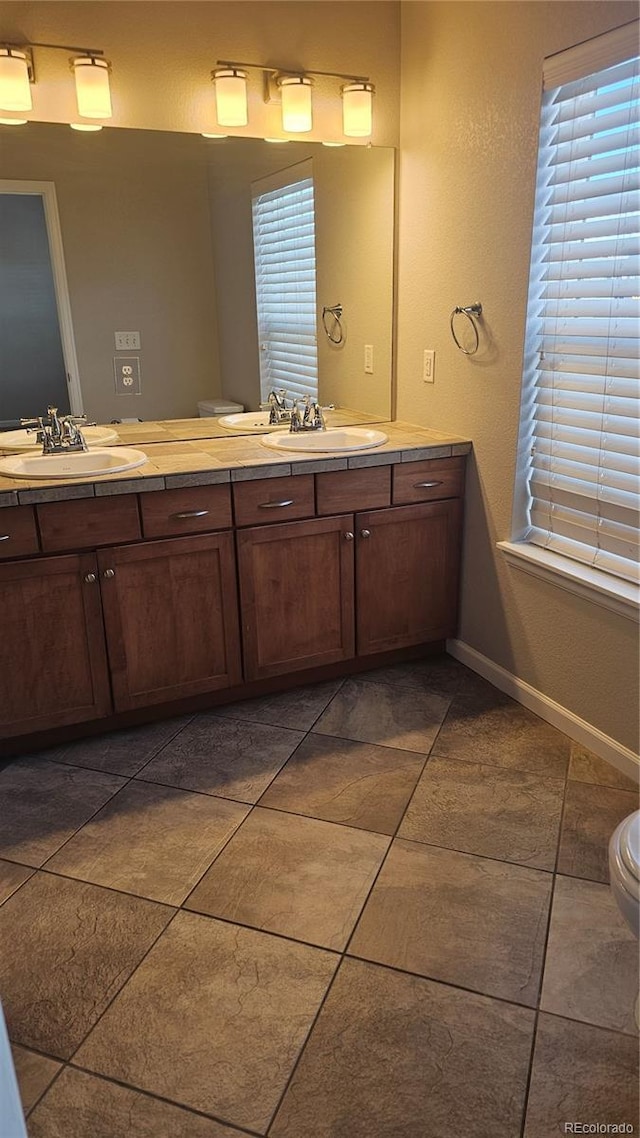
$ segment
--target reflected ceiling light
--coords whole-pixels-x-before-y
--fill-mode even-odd
[[[112,110],[109,80],[110,65],[105,59],[90,55],[84,55],[76,58],[71,61],[75,79],[78,113],[84,117],[93,118],[107,119],[112,117]]]
[[[207,139],[214,139],[221,140],[230,137],[226,134],[213,133],[201,132],[202,136]]]
[[[217,122],[221,126],[246,126],[248,122],[247,79],[246,72],[233,66],[227,66],[212,72],[215,89]]]
[[[375,90],[371,82],[359,81],[345,85],[341,88],[343,104],[343,133],[348,137],[369,137],[372,132],[372,97]]]
[[[323,141],[321,145],[328,147],[344,147],[347,143],[335,141]]]
[[[103,128],[102,124],[92,123],[68,123],[71,129],[82,132],[97,132],[102,130]]]
[[[10,45],[0,47],[0,109],[14,111],[27,111],[32,109],[32,102],[29,75],[29,60],[25,51]]]
[[[264,140],[265,142],[275,144],[280,144],[287,143],[290,141],[289,139],[272,137],[265,137]]]
[[[277,84],[281,94],[282,108],[282,129],[290,133],[301,133],[310,131],[312,127],[312,104],[311,95],[312,81],[309,77],[301,75],[278,75]]]

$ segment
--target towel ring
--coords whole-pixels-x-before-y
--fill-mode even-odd
[[[457,306],[452,310],[450,318],[450,327],[452,336],[455,343],[459,350],[468,356],[475,355],[479,347],[479,334],[476,319],[482,318],[482,305],[479,301],[468,306]],[[471,349],[467,349],[461,344],[456,335],[454,324],[455,317],[459,314],[465,315],[472,327],[475,339],[475,344]]]
[[[343,312],[343,306],[339,303],[333,306],[324,306],[322,310],[322,322],[325,333],[330,342],[336,345],[342,344],[344,337],[344,331],[341,323],[341,319]],[[334,323],[331,327],[327,327],[327,315],[332,315]]]

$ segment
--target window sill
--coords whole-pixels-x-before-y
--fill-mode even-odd
[[[509,563],[517,568],[601,606],[629,619],[637,619],[640,603],[640,591],[636,585],[603,572],[526,542],[501,541],[496,544]]]

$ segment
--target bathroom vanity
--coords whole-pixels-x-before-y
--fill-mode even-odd
[[[135,428],[122,430],[122,443],[142,445],[149,461],[138,472],[102,480],[34,485],[1,480],[0,491],[0,609],[0,731],[5,755],[74,733],[128,724],[159,714],[172,714],[377,664],[441,641],[455,633],[465,456],[471,444],[404,424],[385,423],[388,443],[372,452],[346,456],[289,455],[283,463],[256,438],[203,438],[204,425],[196,422],[197,437],[170,442],[139,442]],[[151,426],[141,424],[137,434],[153,434]]]

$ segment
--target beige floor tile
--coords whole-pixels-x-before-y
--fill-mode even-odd
[[[555,886],[540,1008],[555,1014],[632,1034],[637,1034],[633,1011],[638,992],[638,943],[618,910],[609,886],[602,884],[558,875]]]
[[[489,702],[479,696],[480,689],[476,683],[466,692],[455,697],[434,748],[434,754],[489,764],[505,768],[532,772],[545,777],[565,778],[569,759],[569,739],[554,728],[520,705],[497,693],[496,699]],[[490,685],[484,685],[492,692]]]
[[[637,793],[584,782],[569,781],[566,791],[558,865],[559,873],[609,883],[608,848],[609,839],[620,822],[639,807]]]
[[[383,866],[349,946],[350,954],[533,1007],[537,1001],[552,880],[549,874],[520,866],[396,839]]]
[[[72,1068],[67,1068],[34,1111],[29,1121],[29,1138],[237,1138],[243,1138],[239,1131],[176,1106]]]
[[[48,753],[46,757],[76,766],[105,771],[131,777],[190,721],[190,715],[161,721],[133,729],[111,732],[64,745]]]
[[[531,1011],[361,962],[345,961],[331,990],[271,1130],[272,1138],[455,1138],[514,1138],[518,1135],[525,1093],[534,1017]]]
[[[0,908],[0,988],[9,1034],[12,1041],[61,1058],[69,1058],[172,916],[170,908],[89,885],[39,872]]]
[[[256,808],[190,896],[187,908],[337,950],[344,949],[389,845],[388,838],[327,822]]]
[[[538,1024],[524,1138],[547,1138],[565,1133],[565,1125],[576,1121],[615,1125],[630,1123],[635,1134],[638,1126],[638,1057],[636,1041],[619,1033],[541,1013]]]
[[[218,708],[217,714],[237,719],[286,727],[304,732],[310,729],[342,685],[342,679],[303,687],[284,692],[244,701]]]
[[[335,969],[338,957],[325,951],[194,914],[180,912],[76,1055],[76,1063],[234,1124],[265,1132]]]
[[[32,866],[40,866],[81,826],[124,785],[124,780],[114,775],[85,770],[37,758],[18,759],[0,771],[0,856]]]
[[[563,780],[545,778],[526,772],[507,770],[484,764],[432,756],[419,781],[399,831],[399,837],[550,870],[554,869],[564,788]]]
[[[467,670],[449,655],[439,655],[375,669],[359,674],[358,679],[372,682],[385,683],[418,691],[440,695],[446,698],[451,698],[456,694]]]
[[[17,1045],[13,1045],[11,1050],[23,1108],[26,1116],[60,1070],[62,1066],[59,1062]]]
[[[49,861],[47,868],[65,875],[179,906],[246,816],[249,807],[207,795],[195,794],[151,783],[131,782],[121,791]]]
[[[137,776],[142,779],[251,803],[258,799],[304,737],[304,732],[215,715],[202,715],[197,717],[150,762]]]
[[[387,834],[393,834],[416,784],[424,763],[424,755],[310,733],[262,797],[261,805]]]
[[[24,866],[5,861],[0,861],[0,904],[7,900],[34,872],[33,868],[28,868]]]
[[[313,728],[316,733],[376,744],[393,748],[428,754],[438,733],[449,706],[449,700],[438,695],[424,693],[417,697],[414,690],[357,679],[348,679]]]
[[[638,792],[638,784],[624,774],[615,767],[576,742],[571,742],[570,756],[569,779],[587,783],[591,783],[613,787],[620,789]]]

